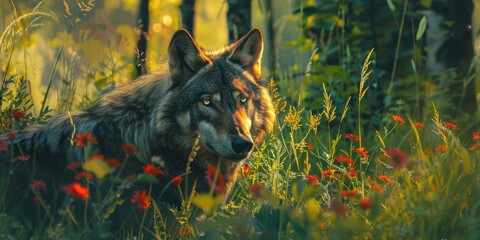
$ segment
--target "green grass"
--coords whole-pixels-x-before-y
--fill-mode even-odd
[[[8,189],[8,175],[0,176],[0,238],[26,239],[30,235],[37,239],[56,238],[89,239],[119,236],[142,239],[160,238],[257,239],[377,239],[381,238],[450,239],[479,239],[480,217],[480,185],[479,156],[480,132],[468,125],[460,126],[444,121],[434,102],[425,103],[428,109],[422,119],[411,118],[417,115],[406,111],[383,112],[378,126],[372,128],[363,112],[367,103],[363,97],[369,90],[369,77],[375,70],[370,66],[374,53],[362,55],[365,60],[358,77],[360,81],[354,92],[338,104],[330,91],[323,87],[320,110],[311,111],[301,99],[290,101],[283,88],[296,80],[286,77],[272,80],[269,85],[278,117],[274,133],[266,138],[262,144],[256,148],[251,161],[243,169],[242,175],[225,204],[213,194],[214,188],[208,194],[194,195],[183,194],[182,209],[166,209],[162,203],[148,202],[149,188],[134,195],[125,195],[130,184],[145,183],[152,188],[156,180],[147,173],[139,173],[135,180],[120,177],[125,165],[109,166],[100,160],[96,162],[89,157],[85,159],[94,178],[77,180],[84,186],[94,186],[95,197],[86,199],[85,195],[74,193],[63,199],[43,199],[46,190],[60,196],[65,190],[48,188],[25,189],[25,201],[31,201],[40,219],[22,219],[13,211],[5,209],[5,202],[12,194]],[[6,133],[33,123],[46,121],[52,112],[46,104],[48,92],[43,95],[40,112],[34,113],[34,102],[21,65],[14,65],[5,54],[2,59],[1,116],[0,133]],[[111,231],[109,215],[120,205],[134,209],[127,219],[138,223],[135,229],[122,225],[115,231]],[[91,77],[93,82],[105,87],[113,83],[119,71],[128,76],[128,67],[117,68],[113,59],[109,64],[102,64],[105,75]],[[86,94],[74,103],[70,85],[60,94],[68,103],[65,108],[86,107],[92,100]],[[9,165],[8,172],[23,171],[27,180],[32,182],[34,168],[24,167],[34,161],[34,155],[27,162],[17,161]],[[60,63],[67,69],[72,69],[75,62],[61,60],[65,42],[63,38],[57,58],[53,60],[48,89]],[[19,32],[5,30],[2,49],[17,45],[22,39]],[[84,171],[79,168],[66,171],[65,183],[75,181],[70,177]],[[200,207],[206,212],[201,220],[191,219]],[[213,183],[220,182],[218,172],[212,172]],[[149,214],[153,214],[154,226],[146,224]],[[60,73],[67,79],[71,78],[67,71]],[[90,144],[84,147],[88,157]],[[395,155],[393,148],[405,155]],[[35,8],[30,15],[37,16]],[[3,150],[1,154],[11,154]]]

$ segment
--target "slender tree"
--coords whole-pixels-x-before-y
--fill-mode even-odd
[[[266,31],[268,35],[269,60],[269,68],[270,74],[271,76],[275,76],[276,72],[276,62],[277,58],[276,51],[276,43],[275,30],[273,26],[273,15],[272,0],[267,0],[265,1],[266,5],[265,10],[266,11],[267,21]]]
[[[465,114],[472,117],[477,109],[475,81],[472,77],[471,65],[474,54],[472,39],[472,24],[473,4],[472,0],[449,0],[447,1],[433,1],[431,8],[432,12],[429,18],[429,26],[427,38],[427,45],[430,49],[427,63],[427,67],[431,76],[435,76],[446,71],[448,69],[456,69],[457,75],[452,78],[443,79],[441,83],[441,88],[446,90],[447,95],[452,99],[452,104],[446,108],[442,109],[444,112],[454,116],[461,114]],[[454,25],[445,25],[445,22],[452,22]]]
[[[180,4],[181,16],[182,20],[181,18],[182,27],[189,31],[192,35],[193,37],[194,32],[193,30],[194,26],[194,22],[195,8],[194,10],[195,4],[195,0],[183,0],[181,6]]]
[[[146,65],[147,41],[149,25],[149,0],[141,0],[139,8],[139,13],[137,25],[137,50],[135,54],[136,73],[138,77],[139,76],[147,72]]]
[[[476,89],[475,89],[477,93],[480,92],[480,0],[473,0],[474,6],[474,11],[472,17],[472,23],[471,27],[472,31],[472,38],[473,46],[475,51],[476,69],[476,79],[475,83],[476,85]],[[477,98],[477,115],[478,113],[478,107],[479,103]]]
[[[229,33],[229,40],[231,43],[237,40],[248,32],[251,28],[251,20],[252,0],[227,0],[229,6],[227,14],[228,27]]]

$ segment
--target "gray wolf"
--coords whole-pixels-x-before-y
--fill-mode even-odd
[[[32,125],[17,132],[14,146],[32,157],[43,171],[36,171],[45,177],[57,175],[69,162],[83,160],[84,149],[76,147],[71,141],[72,134],[91,132],[99,142],[92,146],[91,153],[103,153],[107,158],[125,159],[125,154],[121,148],[121,144],[135,144],[139,151],[129,158],[127,170],[134,173],[142,172],[142,166],[151,163],[153,159],[160,163],[165,174],[159,175],[160,184],[167,185],[173,177],[181,175],[189,178],[188,187],[197,192],[206,192],[210,189],[204,176],[209,165],[217,166],[224,179],[225,186],[222,192],[227,196],[237,179],[241,166],[249,157],[255,145],[261,143],[263,136],[272,132],[275,119],[274,109],[267,88],[262,85],[260,79],[260,70],[263,47],[262,33],[258,28],[254,28],[238,41],[220,50],[208,51],[200,47],[186,30],[178,30],[173,36],[168,48],[168,68],[161,72],[146,75],[114,89],[101,96],[99,101],[84,111],[69,114],[61,113],[49,119],[48,123],[41,125]],[[178,206],[181,202],[177,187],[162,195],[160,201],[170,203]],[[197,140],[199,146],[187,172],[187,163]],[[11,154],[0,153],[3,162],[10,159]],[[58,179],[46,184],[60,184]],[[7,139],[7,135],[1,135],[1,139]]]

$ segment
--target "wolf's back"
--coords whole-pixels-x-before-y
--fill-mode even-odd
[[[22,130],[17,131],[13,143],[15,154],[28,154],[32,157],[38,157],[41,162],[43,158],[56,158],[76,160],[82,160],[83,149],[74,146],[77,133],[84,134],[90,132],[100,143],[94,146],[93,153],[111,153],[119,156],[119,145],[126,143],[147,143],[152,119],[152,114],[162,95],[170,84],[164,72],[159,72],[154,74],[147,75],[128,84],[122,85],[101,96],[98,102],[84,111],[60,113],[49,119],[46,124],[33,124]],[[6,154],[1,152],[0,159],[11,160],[11,153]],[[0,138],[10,144],[13,142],[4,133]]]

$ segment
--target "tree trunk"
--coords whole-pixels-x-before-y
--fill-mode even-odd
[[[193,36],[194,36],[194,32],[193,30],[194,26],[194,22],[195,10],[194,11],[195,4],[195,0],[183,0],[182,4],[180,5],[181,15],[182,20],[181,18],[182,27],[186,29]]]
[[[227,0],[229,7],[227,14],[228,27],[229,33],[229,41],[231,44],[246,34],[251,28],[251,11],[252,7],[251,0]]]
[[[137,76],[139,76],[147,72],[146,65],[147,41],[149,25],[149,0],[141,0],[139,10],[139,15],[137,25],[138,23],[137,36],[137,51],[135,56],[135,60]]]
[[[470,66],[473,58],[473,50],[471,25],[473,4],[471,0],[451,0],[444,2],[435,2],[431,5],[433,14],[429,17],[429,24],[428,35],[435,37],[435,41],[429,43],[427,38],[427,45],[430,49],[427,64],[427,68],[430,72],[430,76],[436,76],[448,69],[456,69],[456,76],[449,76],[441,79],[440,86],[445,92],[446,98],[450,99],[450,105],[440,108],[443,112],[451,116],[473,116],[477,108],[476,98],[475,83],[471,78],[472,75]],[[440,29],[446,25],[439,25],[448,21],[455,23],[446,29]]]
[[[269,60],[268,65],[269,63],[269,68],[270,76],[275,77],[276,75],[277,60],[276,51],[276,41],[275,30],[273,26],[273,15],[272,0],[266,0],[266,5],[265,10],[267,17],[267,22],[266,26],[267,30],[268,38]]]
[[[471,27],[472,31],[472,41],[474,45],[475,56],[474,58],[476,62],[475,61],[476,69],[476,78],[475,82],[476,86],[475,93],[476,91],[477,109],[477,115],[478,113],[478,107],[480,99],[480,98],[477,97],[480,92],[480,0],[473,0],[474,6],[474,11],[472,17],[472,23]]]

